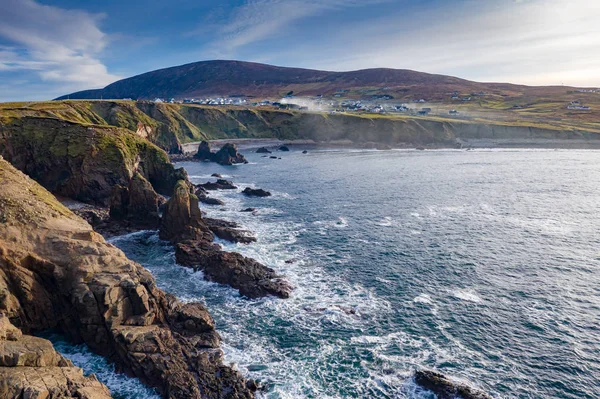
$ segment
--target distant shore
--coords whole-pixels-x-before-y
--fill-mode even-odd
[[[385,143],[377,143],[373,142],[357,143],[347,140],[339,140],[324,142],[318,142],[311,140],[285,140],[262,138],[241,138],[237,139],[221,139],[208,141],[215,149],[226,143],[236,144],[241,151],[260,147],[275,148],[283,145],[301,147],[336,148],[395,149],[408,149],[412,148],[427,149],[470,149],[502,148],[547,149],[600,149],[600,140],[578,139],[520,139],[516,138],[506,139],[458,139],[459,146],[438,144],[421,146],[408,144],[397,145],[389,145]],[[200,142],[191,142],[183,145],[184,154],[195,153]]]

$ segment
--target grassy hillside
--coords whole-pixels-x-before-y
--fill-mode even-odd
[[[531,139],[541,138],[564,139],[579,138],[594,139],[600,136],[600,126],[597,122],[565,119],[558,121],[542,117],[528,117],[524,114],[544,114],[545,107],[541,105],[534,109],[520,109],[510,114],[498,109],[499,103],[485,104],[493,110],[462,119],[440,116],[419,117],[415,116],[368,114],[337,114],[285,111],[258,107],[246,108],[230,106],[223,107],[127,101],[70,101],[0,104],[0,123],[11,125],[24,118],[42,118],[48,120],[66,121],[78,126],[97,128],[119,128],[123,132],[146,139],[170,152],[178,152],[184,143],[210,139],[247,138],[311,139],[321,142],[336,140],[350,140],[357,143],[376,142],[394,145],[452,145],[459,138],[479,138],[502,139],[520,138]]]

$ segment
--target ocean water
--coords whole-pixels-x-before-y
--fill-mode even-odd
[[[195,183],[206,182],[215,171],[234,181],[240,189],[214,193],[226,206],[201,206],[210,216],[237,221],[257,235],[259,242],[249,245],[221,243],[226,249],[240,252],[280,271],[296,288],[290,299],[245,300],[232,288],[204,281],[201,274],[176,265],[172,249],[152,232],[139,232],[111,240],[154,274],[160,287],[186,301],[201,301],[208,306],[223,337],[226,358],[244,374],[267,385],[262,398],[434,398],[414,384],[412,375],[415,369],[430,368],[470,383],[499,398],[598,398],[600,391],[600,196],[600,152],[531,150],[419,151],[313,150],[306,154],[297,151],[278,153],[283,159],[271,159],[246,151],[250,164],[227,167],[206,163],[182,163]],[[261,187],[275,194],[268,198],[246,198],[239,192],[246,186]],[[257,207],[257,215],[238,212],[245,207]]]

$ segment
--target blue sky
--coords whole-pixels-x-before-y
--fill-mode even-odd
[[[0,0],[0,101],[48,99],[77,90],[102,87],[116,80],[155,69],[208,59],[236,59],[280,65],[332,70],[350,70],[375,67],[403,68],[452,75],[479,81],[500,81],[535,85],[558,84],[600,87],[600,0],[237,0],[145,0],[114,0],[92,1],[70,0]]]

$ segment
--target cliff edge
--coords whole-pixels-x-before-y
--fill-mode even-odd
[[[85,222],[58,202],[55,197],[0,157],[0,311],[22,332],[26,334],[51,328],[59,330],[75,343],[84,342],[94,351],[113,361],[119,370],[136,377],[146,384],[154,387],[166,398],[180,399],[219,398],[253,398],[254,394],[243,377],[238,372],[223,364],[219,336],[215,330],[213,320],[204,306],[197,303],[182,304],[173,296],[165,293],[158,288],[151,274],[138,264],[128,259],[120,250],[108,243]]]

